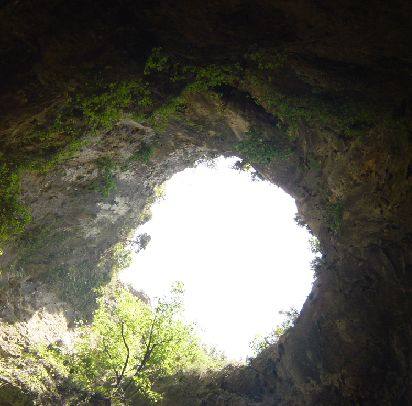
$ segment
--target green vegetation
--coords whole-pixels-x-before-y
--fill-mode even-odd
[[[165,378],[186,370],[206,369],[220,366],[219,361],[214,360],[201,345],[191,326],[181,321],[183,287],[178,283],[172,290],[170,297],[161,299],[152,307],[126,289],[114,283],[101,291],[102,296],[99,300],[99,307],[95,312],[92,325],[79,327],[80,333],[73,352],[69,353],[57,345],[41,348],[39,354],[56,368],[60,374],[71,380],[78,388],[91,394],[98,394],[111,400],[115,404],[156,404],[161,400],[162,396],[155,384]]]
[[[262,164],[270,164],[273,159],[287,159],[291,154],[290,150],[280,146],[277,142],[264,136],[254,129],[251,129],[247,134],[247,139],[241,141],[237,144],[236,148],[239,153],[253,163]]]
[[[71,158],[85,146],[87,145],[87,141],[82,139],[76,139],[71,142],[66,146],[61,149],[53,155],[50,158],[32,162],[28,168],[36,171],[42,173],[46,173],[53,169],[59,164]]]
[[[297,319],[300,313],[295,308],[291,307],[290,309],[283,311],[279,311],[279,315],[280,314],[284,316],[284,321],[279,325],[273,329],[270,333],[265,336],[258,336],[250,343],[250,347],[253,352],[255,356],[257,355],[265,349],[274,344],[278,341],[281,336],[285,334],[288,330],[294,326]]]
[[[24,393],[21,389],[10,384],[6,381],[2,382],[0,379],[0,404],[4,405],[23,406],[31,406],[34,404],[31,400],[30,394]]]
[[[152,50],[146,62],[144,70],[144,75],[148,75],[153,72],[161,72],[166,70],[169,66],[169,58],[163,51],[163,47],[156,47],[152,49]]]
[[[229,84],[233,84],[239,79],[239,75],[242,70],[240,64],[229,64],[223,65],[211,64],[202,66],[198,66],[187,64],[183,64],[177,59],[171,55],[168,55],[161,47],[155,47],[152,51],[146,62],[144,73],[147,75],[154,73],[167,72],[172,83],[173,82],[184,81],[190,84],[185,89],[184,91],[199,92]]]
[[[246,60],[251,61],[256,65],[259,70],[264,71],[272,71],[281,67],[285,64],[287,59],[285,54],[275,50],[259,49],[246,54],[245,57]]]
[[[181,63],[170,55],[167,55],[162,48],[154,48],[146,63],[145,70],[145,75],[150,75],[162,73],[167,73],[169,79],[171,83],[180,82],[184,82],[184,87],[177,96],[165,101],[156,109],[150,114],[147,120],[156,132],[164,132],[171,120],[177,120],[184,121],[189,126],[199,131],[198,125],[187,118],[183,117],[188,105],[188,99],[191,95],[199,93],[207,94],[214,99],[221,105],[218,89],[226,85],[234,85],[239,82],[239,77],[242,71],[241,65],[237,64],[220,65],[212,64],[203,66],[185,65]]]
[[[337,234],[339,233],[342,226],[343,212],[343,205],[341,201],[336,201],[338,202],[328,204],[326,210],[326,221],[333,233]]]
[[[129,159],[129,161],[139,161],[147,164],[150,160],[154,152],[154,147],[151,145],[144,142],[143,142],[137,150],[133,153]]]
[[[56,249],[62,251],[63,246],[67,246],[67,234],[62,229],[62,224],[55,219],[50,219],[47,223],[41,226],[35,227],[26,233],[21,239],[21,248],[19,258],[19,267],[23,267],[28,262],[33,261],[39,263],[43,263],[51,258]],[[54,244],[48,244],[51,240]],[[48,250],[45,249],[47,246]]]
[[[321,253],[321,247],[320,242],[317,237],[312,235],[309,239],[309,243],[310,247],[312,253],[315,254]]]
[[[81,260],[72,258],[73,248],[78,246],[78,235],[80,227],[75,228],[59,221],[51,217],[44,225],[32,228],[20,238],[20,250],[19,255],[15,262],[3,272],[8,272],[14,276],[23,275],[29,271],[32,277],[34,271],[36,277],[45,282],[55,291],[61,299],[73,305],[73,307],[83,314],[87,314],[91,316],[94,309],[97,293],[95,289],[110,282],[113,274],[128,266],[131,260],[130,250],[126,249],[123,244],[119,243],[107,250],[97,266],[90,257],[86,257]],[[36,264],[35,269],[27,264]],[[56,256],[60,257],[60,261],[56,263]]]
[[[117,273],[126,268],[131,265],[132,259],[132,253],[130,249],[125,243],[116,243],[112,248],[109,256],[110,260],[110,264],[109,268],[113,271],[114,275],[119,274]],[[102,266],[104,264],[98,264]]]
[[[84,315],[92,316],[92,313],[95,308],[96,300],[99,295],[99,288],[109,283],[113,276],[123,269],[129,266],[131,262],[131,252],[122,243],[118,243],[111,248],[102,259],[97,266],[88,262],[87,260],[73,265],[67,265],[63,264],[53,269],[48,269],[44,277],[49,285],[53,287],[58,293],[59,297],[70,304]],[[57,239],[56,247],[60,254],[71,242],[64,239],[65,233],[54,233],[52,229],[50,232],[50,238]],[[43,254],[45,250],[39,250],[37,251]],[[58,241],[60,237],[61,241]]]
[[[165,131],[170,121],[181,118],[186,108],[186,104],[184,100],[181,96],[173,98],[168,102],[167,102],[153,112],[148,119],[148,121],[156,132],[161,132]]]
[[[184,91],[198,93],[221,87],[227,85],[233,85],[239,81],[239,75],[242,69],[239,64],[231,65],[216,65],[214,64],[203,67],[193,68],[194,78]]]
[[[349,137],[357,136],[373,126],[382,119],[381,114],[374,110],[367,102],[348,100],[337,95],[333,96],[320,92],[295,95],[283,93],[267,84],[272,82],[272,73],[286,64],[287,56],[284,52],[274,49],[265,49],[261,48],[253,49],[245,54],[243,63],[212,64],[200,66],[182,63],[181,59],[166,53],[164,49],[158,47],[153,49],[146,62],[145,75],[163,73],[167,74],[172,83],[181,81],[186,84],[182,94],[213,92],[219,91],[222,87],[227,86],[253,88],[256,92],[255,101],[276,115],[279,120],[279,125],[289,136],[292,141],[297,138],[304,124],[321,129],[331,128]]]
[[[31,406],[39,404],[55,404],[56,387],[59,383],[59,376],[54,375],[49,365],[41,360],[39,363],[39,357],[35,355],[33,351],[27,347],[27,341],[19,339],[21,332],[18,327],[11,325],[3,326],[2,331],[3,336],[8,343],[4,352],[1,353],[0,362],[0,405],[9,406]]]
[[[272,112],[279,119],[279,126],[289,137],[292,141],[299,137],[302,127],[306,125],[322,131],[330,129],[347,137],[359,136],[385,118],[382,113],[374,110],[368,102],[359,100],[355,102],[339,95],[331,95],[324,92],[315,92],[296,95],[283,93],[269,84],[272,82],[273,71],[283,67],[287,60],[287,56],[284,52],[274,49],[256,48],[245,54],[243,63],[213,64],[198,66],[182,63],[181,59],[167,53],[161,48],[154,48],[146,63],[145,71],[146,75],[163,73],[167,74],[172,83],[180,81],[186,83],[180,96],[176,97],[179,103],[190,93],[211,93],[218,98],[222,87],[229,86],[254,90],[256,102]],[[165,119],[160,121],[167,124],[169,118],[173,116],[179,118],[179,112],[175,102],[159,110],[159,117],[165,115]],[[160,125],[162,132],[166,125]],[[391,119],[385,120],[393,123]]]
[[[58,108],[48,112],[47,115],[40,120],[36,120],[32,127],[25,130],[26,135],[22,136],[23,150],[28,145],[31,149],[30,154],[26,154],[18,158],[18,165],[21,170],[30,170],[45,173],[51,170],[58,164],[70,158],[84,146],[86,142],[84,136],[88,130],[80,113],[80,110],[74,98],[70,96],[65,96]]]
[[[322,257],[318,256],[311,261],[311,262],[310,266],[314,274],[314,279],[316,280],[325,269],[327,269],[325,261]]]
[[[20,155],[16,154],[13,163],[5,163],[4,157],[0,157],[0,201],[1,205],[0,218],[0,244],[2,245],[22,232],[30,219],[28,211],[19,201],[21,173],[26,170],[44,173],[49,171],[59,164],[72,157],[87,143],[87,134],[93,134],[99,131],[108,131],[131,109],[135,111],[146,111],[152,104],[151,93],[147,84],[139,80],[129,80],[102,86],[99,82],[91,82],[86,85],[86,89],[75,97],[68,95],[55,112],[49,112],[42,122],[36,121],[31,127],[25,130],[26,135],[22,136],[22,146]],[[105,162],[100,167],[103,176],[103,180],[100,189],[103,195],[107,196],[115,188],[114,175],[114,167]],[[23,153],[26,145],[37,148],[29,153]]]
[[[87,126],[94,130],[111,130],[116,123],[121,119],[126,109],[133,106],[136,110],[149,107],[152,103],[151,94],[147,84],[137,80],[132,80],[116,83],[114,82],[105,87],[101,88],[93,89],[93,93],[89,96],[82,96],[78,97],[77,102],[81,110]]]
[[[312,271],[314,275],[314,279],[317,279],[320,275],[321,272],[324,267],[325,262],[322,256],[322,251],[321,247],[320,242],[315,236],[311,236],[309,240],[310,248],[312,253],[316,255],[311,262],[310,266]]]
[[[47,277],[47,281],[52,283],[52,286],[58,289],[59,295],[62,299],[73,305],[78,311],[82,311],[82,314],[91,314],[89,309],[94,307],[95,302],[97,295],[96,289],[104,285],[110,281],[111,274],[100,267],[92,268],[89,264],[86,263],[74,266],[62,266],[48,272]]]
[[[319,161],[315,158],[313,157],[309,157],[307,161],[308,165],[311,170],[317,171],[321,170],[321,165]]]
[[[356,136],[375,125],[380,119],[379,114],[368,105],[364,103],[349,101],[342,98],[336,97],[332,100],[325,95],[319,94],[303,95],[295,96],[283,94],[278,90],[268,87],[267,84],[256,76],[250,76],[249,79],[255,89],[260,89],[260,95],[254,99],[257,103],[262,105],[274,114],[279,120],[279,127],[286,131],[291,140],[296,139],[299,135],[300,129],[303,124],[319,129],[333,128],[335,132],[338,132],[348,137]]]
[[[20,202],[20,173],[16,170],[13,171],[10,167],[5,164],[0,164],[0,246],[8,242],[9,240],[23,231],[26,225],[30,221],[31,217],[26,207]]]
[[[71,95],[67,96],[58,111],[48,118],[48,123],[44,124],[37,123],[29,137],[29,141],[38,141],[42,149],[67,147],[73,142],[78,142],[87,133],[96,133],[96,131],[109,131],[121,119],[128,109],[143,110],[147,108],[152,104],[151,93],[147,84],[139,80],[128,80],[130,81],[112,82],[104,85],[97,81],[87,83],[84,89],[75,96]],[[51,157],[44,157],[46,161]],[[52,155],[59,151],[55,151]]]
[[[62,224],[52,220],[40,227],[32,228],[20,238],[20,251],[17,260],[7,268],[7,272],[14,277],[19,276],[26,276],[29,271],[31,276],[35,275],[39,279],[44,281],[55,290],[62,299],[84,313],[90,314],[96,299],[94,288],[101,286],[109,282],[111,278],[111,267],[93,266],[86,261],[71,264],[69,259],[77,242],[73,236],[75,232],[73,228],[69,230]],[[60,263],[55,263],[56,255],[61,258]],[[27,264],[36,264],[35,269]]]
[[[285,130],[288,135],[292,140],[298,137],[301,124],[305,123],[313,126],[318,125],[325,125],[332,124],[333,117],[327,109],[327,105],[313,98],[297,97],[287,96],[273,89],[267,89],[257,78],[253,78],[256,85],[265,89],[262,96],[254,100],[263,105],[274,112],[279,121],[279,127]]]
[[[279,121],[279,125],[289,136],[292,140],[299,136],[300,128],[303,124],[321,127],[334,127],[346,135],[352,136],[363,130],[371,127],[377,120],[377,114],[369,107],[361,103],[349,103],[344,100],[332,100],[319,94],[293,96],[283,94],[279,91],[267,86],[267,81],[271,82],[271,77],[264,75],[282,67],[286,62],[286,55],[278,50],[260,49],[253,50],[245,55],[245,61],[259,71],[257,76],[237,63],[221,65],[213,64],[201,66],[185,65],[171,55],[167,55],[162,48],[154,48],[146,63],[145,74],[164,72],[168,74],[171,82],[183,81],[187,83],[181,95],[196,93],[214,92],[225,86],[233,86],[237,87],[248,82],[256,89],[260,89],[256,102],[273,111]],[[165,107],[165,112],[169,112],[168,117],[177,111],[172,105]],[[160,117],[164,113],[160,111]]]
[[[339,133],[347,137],[353,137],[364,133],[380,121],[395,133],[408,134],[407,124],[395,126],[394,120],[376,112],[366,103],[353,101],[325,93],[285,94],[276,87],[269,84],[273,76],[273,71],[285,66],[286,54],[278,50],[257,48],[245,53],[242,64],[236,63],[198,65],[188,64],[159,47],[153,49],[146,62],[143,79],[135,78],[119,81],[104,79],[93,73],[93,79],[85,74],[82,90],[71,90],[43,115],[30,122],[19,137],[22,141],[22,146],[10,162],[5,160],[5,155],[0,157],[0,202],[2,206],[0,214],[0,245],[10,240],[23,231],[25,226],[30,220],[30,216],[19,200],[19,179],[24,170],[47,172],[76,154],[98,132],[110,131],[121,118],[131,117],[141,122],[146,121],[157,132],[164,132],[171,121],[178,120],[185,123],[194,131],[202,131],[201,126],[190,120],[187,113],[192,95],[198,93],[206,94],[221,102],[221,93],[226,85],[256,94],[255,101],[278,118],[278,127],[290,137],[281,143],[251,132],[248,138],[239,143],[237,150],[253,163],[267,164],[275,160],[290,157],[291,151],[286,145],[296,140],[303,128],[308,126],[317,129],[319,134]],[[104,196],[109,196],[116,186],[113,166],[104,164],[100,169],[102,180],[98,188]],[[175,96],[166,98],[151,88],[158,74],[169,81],[169,91]],[[134,153],[131,159],[148,163],[154,150],[147,146]],[[339,228],[338,222],[333,222],[333,228]]]
[[[102,157],[97,159],[96,163],[100,173],[100,178],[94,185],[95,190],[99,191],[105,198],[109,197],[111,192],[115,190],[117,186],[116,182],[116,178],[115,174],[116,166],[115,162],[109,157]]]
[[[294,220],[297,225],[304,228],[310,232],[311,234],[312,232],[310,228],[306,223],[302,216],[298,213],[296,213],[294,217]]]

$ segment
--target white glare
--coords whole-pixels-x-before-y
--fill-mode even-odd
[[[185,286],[186,319],[197,322],[203,341],[220,349],[232,360],[243,360],[250,355],[249,342],[258,334],[266,334],[284,319],[277,313],[292,306],[300,310],[310,290],[312,279],[310,264],[313,257],[308,244],[309,234],[306,230],[296,225],[293,219],[296,212],[294,200],[281,189],[266,181],[252,181],[250,173],[231,169],[237,158],[220,158],[214,161],[214,167],[204,164],[183,171],[173,176],[165,185],[165,199],[157,201],[152,207],[152,219],[137,230],[137,234],[146,233],[151,234],[151,240],[147,248],[136,255],[132,265],[122,273],[121,279],[152,297],[160,297],[167,293],[173,281],[182,281]]]

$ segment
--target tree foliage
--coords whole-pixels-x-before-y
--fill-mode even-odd
[[[299,316],[299,312],[294,308],[292,307],[287,310],[282,310],[278,313],[284,316],[284,320],[265,336],[256,336],[254,340],[250,343],[250,347],[253,352],[255,356],[268,347],[276,343],[282,335],[283,335],[291,328],[295,325],[296,320]]]
[[[54,361],[62,366],[70,379],[84,391],[108,398],[115,404],[155,404],[162,398],[156,387],[156,382],[164,378],[186,370],[213,367],[213,360],[199,341],[192,327],[181,320],[183,286],[176,283],[169,297],[158,300],[153,307],[128,290],[117,285],[105,288],[104,294],[99,300],[99,306],[95,313],[92,325],[80,327],[80,336],[72,353],[64,354],[55,347],[49,347],[47,351]]]

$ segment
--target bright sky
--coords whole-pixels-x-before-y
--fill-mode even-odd
[[[265,334],[284,319],[277,313],[292,306],[300,309],[311,289],[313,274],[310,268],[310,262],[313,258],[308,241],[310,235],[305,229],[296,225],[293,219],[296,212],[294,200],[281,189],[266,181],[252,181],[250,173],[231,169],[237,159],[220,157],[215,160],[215,167],[203,163],[176,174],[165,185],[165,199],[157,201],[152,207],[152,219],[137,230],[137,234],[148,233],[152,237],[148,247],[135,256],[133,264],[121,274],[122,280],[145,292],[151,297],[159,297],[168,293],[173,281],[182,281],[185,286],[186,319],[197,323],[203,341],[217,347],[233,360],[243,360],[250,354],[249,343],[257,334]]]

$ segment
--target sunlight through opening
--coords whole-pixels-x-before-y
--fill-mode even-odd
[[[256,335],[265,335],[284,319],[278,312],[293,307],[300,310],[311,288],[313,275],[310,264],[314,257],[309,244],[310,233],[295,223],[296,206],[293,199],[281,189],[266,181],[256,180],[249,171],[240,171],[233,168],[237,158],[225,158],[221,157],[207,163],[201,163],[176,174],[164,184],[164,196],[152,205],[152,219],[137,229],[136,235],[147,233],[152,237],[147,247],[135,255],[132,265],[121,274],[121,279],[146,293],[151,298],[160,297],[166,294],[174,281],[183,281],[185,288],[186,319],[196,323],[202,340],[224,352],[229,359],[240,361],[251,355],[250,343]]]

